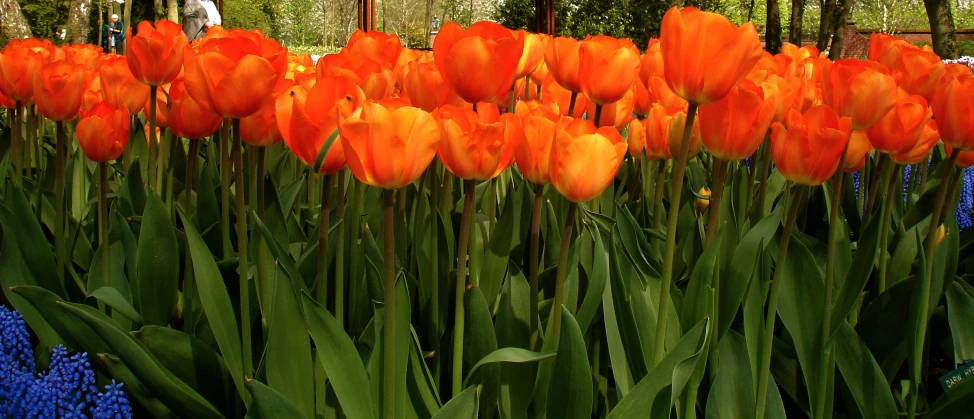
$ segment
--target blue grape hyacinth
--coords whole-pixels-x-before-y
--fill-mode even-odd
[[[123,384],[112,381],[101,394],[95,384],[95,375],[86,353],[69,354],[65,346],[59,345],[52,350],[51,362],[47,373],[38,373],[25,322],[19,313],[0,305],[0,418],[18,419],[37,418],[91,419],[131,419],[132,411],[126,393],[121,389]]]
[[[955,215],[958,226],[961,230],[971,227],[972,223],[971,213],[974,208],[974,166],[963,169],[960,195]]]

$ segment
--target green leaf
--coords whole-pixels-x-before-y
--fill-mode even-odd
[[[718,254],[721,249],[723,236],[726,229],[722,227],[717,230],[710,244],[705,249],[692,268],[687,289],[681,317],[681,324],[685,327],[689,327],[704,319],[712,316],[714,308],[713,299],[714,295],[713,279],[715,275],[719,275],[717,260]]]
[[[143,214],[146,203],[146,192],[145,192],[140,160],[136,159],[131,162],[127,172],[123,179],[123,183],[119,196],[119,210],[126,215],[131,216],[135,216]]]
[[[169,212],[164,203],[154,194],[150,194],[145,206],[138,246],[138,295],[135,299],[144,324],[166,326],[176,307],[179,278],[180,259],[178,245],[172,224],[169,218]],[[192,222],[186,219],[187,224]]]
[[[707,318],[689,331],[658,365],[651,370],[619,403],[608,415],[606,419],[635,418],[639,417],[668,418],[672,407],[672,399],[681,394],[686,383],[685,378],[689,376],[696,365],[696,360],[702,353],[705,348],[710,327],[710,322]]]
[[[483,387],[480,394],[481,415],[487,417],[491,416],[490,410],[495,409],[500,388],[499,383],[499,366],[489,364],[485,366],[480,366],[477,370],[473,369],[481,360],[497,349],[496,336],[490,312],[485,299],[479,287],[474,286],[468,288],[464,295],[465,323],[463,362],[465,376],[464,383],[481,384]]]
[[[838,292],[833,308],[830,328],[832,337],[837,332],[842,323],[846,323],[846,318],[855,305],[867,282],[873,269],[875,259],[878,252],[882,217],[873,217],[859,242],[851,264]]]
[[[241,342],[234,310],[222,276],[210,251],[186,214],[179,210],[186,233],[188,247],[191,257],[197,286],[201,302],[215,339],[226,362],[239,394],[244,395],[243,359]]]
[[[95,331],[111,348],[113,353],[119,357],[146,386],[164,402],[169,409],[183,417],[202,418],[219,418],[223,417],[213,405],[163,367],[151,356],[143,345],[130,335],[109,324],[111,320],[92,308],[84,305],[60,303],[61,307],[79,318]]]
[[[266,381],[269,386],[279,392],[307,417],[314,417],[314,369],[308,332],[302,312],[301,302],[291,283],[293,281],[280,265],[275,265],[275,277],[260,278],[275,285],[273,310],[269,313],[267,343],[264,356]]]
[[[515,234],[522,211],[522,193],[510,193],[503,212],[499,217],[491,235],[482,264],[478,286],[481,287],[487,301],[492,306],[500,290],[505,273],[508,268],[508,262],[512,249],[520,243],[520,237]],[[498,185],[499,190],[503,185]]]
[[[522,363],[535,362],[553,357],[557,354],[550,352],[543,353],[535,352],[525,349],[513,347],[506,347],[495,350],[476,363],[470,370],[465,380],[469,380],[480,367],[492,363]],[[466,381],[463,387],[467,387]]]
[[[104,286],[92,292],[89,296],[93,297],[99,300],[127,318],[135,322],[141,322],[141,318],[139,314],[118,290],[110,286]]]
[[[765,248],[777,230],[781,220],[783,205],[767,217],[759,221],[744,235],[734,253],[728,278],[721,281],[718,298],[719,316],[718,314],[717,336],[723,336],[730,328],[743,299],[757,262],[758,256]]]
[[[321,167],[323,164],[327,155],[334,144],[338,140],[339,134],[338,128],[335,128],[329,135],[326,139],[316,158],[314,166],[314,173],[321,173]],[[356,110],[352,115],[357,115],[362,111]]]
[[[562,317],[561,333],[557,357],[555,358],[548,387],[548,396],[546,404],[546,416],[553,418],[591,418],[593,407],[593,383],[584,338],[574,318],[566,308],[562,307],[563,312]]]
[[[417,417],[430,417],[442,407],[434,380],[425,362],[416,331],[412,328],[406,387],[408,392],[407,403]]]
[[[87,324],[59,307],[64,301],[60,297],[46,289],[34,286],[16,286],[11,289],[11,295],[19,298],[9,300],[15,303],[14,307],[22,314],[28,312],[38,313],[38,321],[42,322],[46,327],[53,329],[51,333],[56,332],[55,338],[59,336],[72,349],[85,351],[91,353],[110,353],[110,349],[103,339],[96,334]],[[33,323],[29,323],[36,333],[37,327]],[[18,305],[17,302],[24,302]]]
[[[602,295],[603,319],[603,323],[606,333],[606,340],[609,353],[610,365],[617,390],[620,398],[624,398],[629,392],[631,387],[634,385],[627,358],[622,334],[620,330],[621,325],[617,318],[615,303],[613,299],[613,287],[611,280],[607,282]],[[637,357],[641,359],[641,354]]]
[[[0,223],[3,235],[3,251],[18,255],[22,258],[30,277],[13,278],[6,276],[2,277],[2,283],[5,288],[16,285],[38,285],[60,296],[67,295],[63,285],[59,282],[53,249],[50,245],[27,200],[22,191],[8,191],[6,195],[8,207],[0,207]]]
[[[312,299],[307,293],[303,293],[302,303],[304,308],[306,325],[316,347],[317,352],[344,411],[349,417],[360,418],[375,418],[369,380],[357,350],[342,327],[331,314]]]
[[[952,419],[963,418],[971,413],[971,406],[974,405],[974,379],[968,378],[953,387],[945,394],[936,400],[930,407],[925,418],[928,419]]]
[[[855,331],[848,323],[841,323],[835,338],[835,360],[839,370],[846,382],[862,418],[897,418],[897,409],[893,396],[883,374],[868,348]]]
[[[102,353],[97,353],[97,359],[104,364],[113,378],[118,381],[124,383],[124,390],[139,406],[147,411],[155,418],[160,419],[179,419],[179,417],[151,392],[132,372],[119,358],[113,355]]]
[[[755,399],[754,388],[746,342],[743,337],[734,331],[730,331],[727,335],[722,338],[719,345],[719,367],[707,400],[706,419],[749,419],[755,417]]]
[[[616,212],[616,223],[621,241],[625,250],[624,253],[634,266],[644,277],[661,278],[658,268],[652,266],[645,256],[650,246],[634,217],[629,212],[625,207],[617,207]]]
[[[529,313],[530,286],[522,274],[512,262],[509,268],[508,279],[505,283],[501,295],[495,325],[498,346],[507,347],[530,348]],[[537,372],[537,364],[522,365],[505,363],[500,366],[500,385],[499,408],[503,418],[525,418]]]
[[[592,258],[593,257],[591,272],[588,272],[588,286],[580,308],[577,314],[577,321],[582,335],[585,335],[589,327],[592,323],[596,315],[605,290],[608,284],[609,272],[609,262],[608,255],[602,237],[603,233],[597,228],[588,228],[593,238]]]
[[[974,287],[964,282],[958,280],[951,283],[946,292],[948,320],[950,327],[954,351],[954,363],[958,364],[970,359],[974,359],[974,328],[970,327],[974,319]]]
[[[452,399],[440,409],[431,419],[477,419],[480,406],[477,387],[470,387]]]
[[[252,395],[253,399],[250,409],[256,410],[261,419],[299,419],[307,417],[293,405],[283,396],[271,388],[255,380],[248,379],[246,383],[247,391]],[[251,414],[248,410],[248,416]]]

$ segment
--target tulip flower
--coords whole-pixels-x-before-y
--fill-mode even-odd
[[[715,102],[720,99],[745,78],[750,70],[761,57],[761,47],[759,37],[752,23],[747,23],[738,27],[719,14],[701,11],[691,7],[680,9],[674,7],[665,13],[661,26],[661,48],[665,70],[664,77],[670,88],[681,97],[690,102],[700,104]]]
[[[396,74],[392,65],[383,61],[370,59],[375,54],[369,54],[361,51],[345,49],[341,54],[328,55],[319,59],[316,69],[319,78],[330,76],[341,76],[354,80],[363,90],[369,99],[378,100],[388,97],[394,92],[396,81]],[[362,42],[370,44],[367,40]]]
[[[517,75],[518,64],[523,53],[524,39],[518,39],[512,31],[496,23],[484,21],[476,22],[465,30],[458,24],[452,21],[444,24],[438,33],[433,48],[434,60],[444,80],[461,98],[470,103],[485,102],[506,102]]]
[[[775,115],[776,101],[775,97],[765,98],[762,89],[750,81],[745,81],[719,101],[699,106],[700,132],[703,144],[712,155],[723,161],[733,161],[745,159],[753,154],[759,147]]]
[[[611,127],[604,127],[591,134],[583,134],[576,137],[560,135],[552,145],[550,166],[549,166],[552,183],[558,191],[570,201],[576,203],[589,201],[599,196],[613,180],[624,159],[628,146],[616,130]]]
[[[589,101],[602,106],[621,100],[624,95],[629,92],[636,80],[640,63],[638,53],[634,46],[629,47],[617,42],[607,42],[603,36],[596,39],[583,41],[579,49],[579,77],[582,91]]]
[[[890,69],[898,85],[911,94],[923,96],[927,101],[931,100],[941,83],[946,71],[946,66],[937,54],[931,51],[925,51],[911,46],[899,48],[891,47],[885,58],[884,62]]]
[[[33,78],[42,65],[42,59],[40,55],[15,40],[6,46],[0,53],[0,93],[14,101],[26,102],[32,99],[33,92]]]
[[[448,104],[462,107],[467,104],[445,83],[434,62],[416,63],[408,63],[409,69],[405,76],[404,90],[411,103],[415,106],[428,112],[432,112],[436,109]]]
[[[292,87],[294,83],[281,78],[275,87],[275,90],[271,98],[255,113],[241,120],[240,124],[242,141],[249,145],[257,147],[267,147],[278,143],[283,140],[276,117],[276,103],[278,98]]]
[[[908,96],[903,96],[898,100],[890,112],[884,116],[881,120],[867,130],[869,141],[877,151],[890,154],[900,154],[908,152],[914,148],[932,115],[924,98],[916,95]]]
[[[186,91],[184,79],[178,77],[170,86],[169,94],[170,102],[170,108],[167,116],[169,128],[176,137],[191,139],[199,139],[214,134],[218,129],[223,120],[220,116],[203,109]]]
[[[580,51],[581,43],[573,38],[565,37],[558,37],[547,40],[545,51],[545,63],[549,72],[557,83],[565,89],[574,93],[579,93],[582,91],[580,74]]]
[[[897,93],[895,80],[885,72],[885,67],[875,62],[846,59],[835,61],[822,75],[822,94],[824,103],[834,109],[837,115],[852,118],[852,129],[859,130],[868,128],[876,123],[891,110],[897,99]]]
[[[100,86],[106,101],[115,107],[125,107],[131,115],[141,111],[149,99],[150,87],[135,78],[131,72],[124,56],[109,56],[102,63],[98,69],[98,74],[101,80]]]
[[[934,96],[931,106],[934,117],[937,122],[938,129],[944,144],[965,151],[974,150],[974,75],[967,74],[945,82]]]
[[[974,166],[974,152],[968,151],[960,151],[957,158],[954,163],[955,167],[960,168],[965,168],[969,167]],[[951,155],[954,151],[951,147],[947,146],[945,148],[947,155]]]
[[[660,103],[665,109],[677,109],[688,110],[688,102],[673,92],[661,76],[652,76],[648,81],[647,89],[649,90],[650,95],[655,101]]]
[[[107,102],[100,102],[89,110],[81,112],[81,116],[76,128],[75,133],[80,147],[89,160],[100,163],[114,160],[121,156],[123,150],[128,141],[130,132],[130,114],[125,106],[117,108]]]
[[[644,152],[646,144],[646,132],[641,121],[637,118],[633,118],[628,127],[628,136],[629,152],[635,161],[640,161]]]
[[[68,121],[77,116],[80,109],[85,89],[85,77],[83,67],[60,61],[45,65],[33,74],[33,99],[37,106],[40,114],[53,121],[63,122]]]
[[[856,130],[851,132],[843,166],[845,172],[850,173],[858,171],[865,165],[867,155],[873,148],[870,139],[865,130]]]
[[[519,30],[514,33],[516,38],[523,39],[524,46],[522,54],[517,66],[516,79],[526,78],[541,65],[544,59],[545,47],[545,36],[528,32],[523,30]]]
[[[164,94],[159,95],[157,92],[155,107],[156,111],[155,116],[156,128],[168,128],[169,100],[169,92],[171,89],[171,84],[160,86],[156,88]],[[152,107],[151,101],[147,101],[140,110],[144,115],[148,115],[149,111]]]
[[[170,83],[179,75],[183,65],[183,52],[188,43],[188,39],[179,24],[168,20],[161,20],[156,22],[154,27],[149,21],[142,21],[138,26],[137,36],[132,37],[129,32],[128,51],[125,57],[132,74],[136,79],[150,86],[158,86]]]
[[[649,109],[654,101],[653,97],[648,89],[641,80],[637,80],[631,91],[633,95],[634,107],[634,113],[640,116],[644,116],[649,113]]]
[[[785,124],[776,121],[772,127],[771,139],[773,160],[780,173],[787,179],[800,185],[817,186],[829,179],[835,172],[840,162],[839,158],[846,146],[851,130],[851,117],[837,117],[829,106],[819,105],[801,114],[796,111],[790,111]]]
[[[90,44],[76,44],[74,45],[66,45],[61,48],[65,55],[64,60],[72,64],[79,65],[87,71],[95,71],[98,67],[103,54],[101,48]]]
[[[648,80],[653,76],[663,77],[664,69],[663,58],[660,45],[660,40],[657,38],[651,38],[648,42],[646,50],[641,59],[639,79],[648,85]]]
[[[702,214],[711,204],[712,195],[711,190],[705,187],[702,187],[698,190],[697,195],[708,198],[709,199],[704,199],[698,197],[695,202],[695,211],[698,216]]]
[[[542,85],[542,93],[541,97],[543,103],[556,106],[563,115],[575,118],[580,118],[585,112],[588,107],[588,100],[583,96],[580,97],[576,94],[566,89],[556,82],[550,73]]]
[[[652,158],[661,159],[672,159],[678,154],[686,124],[686,111],[675,109],[667,109],[657,103],[652,106],[648,116],[643,122],[646,133],[645,137],[646,145],[646,154]],[[700,123],[696,122],[693,126],[690,141],[689,157],[698,154],[701,148]]]
[[[522,118],[523,139],[514,150],[514,155],[518,168],[523,176],[537,185],[551,184],[551,177],[549,169],[552,144],[560,138],[571,136],[559,123],[543,116],[530,115]]]
[[[897,164],[903,165],[916,164],[927,159],[929,152],[940,140],[940,135],[937,128],[937,124],[935,120],[929,119],[925,125],[918,140],[913,148],[906,152],[898,154],[890,154],[891,160]]]
[[[308,92],[299,86],[278,97],[276,104],[276,116],[281,134],[285,142],[298,159],[310,167],[314,168],[318,158],[329,137],[358,105],[365,102],[365,93],[349,79],[338,77],[327,77],[318,81]],[[344,141],[336,140],[328,151],[318,171],[319,174],[334,174],[345,167],[347,154]]]
[[[514,152],[521,140],[523,134],[519,118],[515,115],[509,114],[500,115],[498,106],[491,104],[482,103],[477,105],[477,111],[463,109],[448,105],[442,108],[436,113],[442,138],[439,144],[438,155],[446,168],[461,179],[488,180],[497,176],[514,162]]]
[[[791,76],[786,76],[770,75],[759,85],[764,92],[764,96],[775,103],[775,107],[773,121],[783,122],[789,110],[801,106],[800,99],[804,99],[805,87],[806,82],[803,78]]]
[[[222,117],[240,119],[257,112],[271,94],[279,76],[271,62],[262,56],[261,45],[246,37],[228,37],[210,40],[203,43],[198,53],[192,49],[187,49],[185,53],[185,86],[187,91],[201,107]]]

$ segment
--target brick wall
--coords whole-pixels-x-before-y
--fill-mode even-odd
[[[854,22],[849,22],[846,29],[846,35],[841,56],[844,58],[862,58],[866,56],[868,52],[869,37],[877,29],[861,29],[856,27]],[[921,43],[919,42],[932,43],[932,38],[931,33],[929,29],[906,29],[893,34],[912,43]],[[974,40],[974,29],[956,29],[957,40]]]

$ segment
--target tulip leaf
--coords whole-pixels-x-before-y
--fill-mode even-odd
[[[269,386],[279,392],[307,417],[314,417],[314,405],[313,364],[308,330],[304,323],[301,302],[297,297],[302,294],[297,293],[291,283],[294,282],[279,264],[274,266],[274,276],[261,279],[275,284],[272,308],[265,318],[269,316],[267,329],[268,337],[264,355],[266,382]]]
[[[477,387],[470,387],[452,399],[439,410],[431,419],[477,419],[480,408],[480,402]]]
[[[879,236],[881,231],[881,217],[873,217],[859,242],[851,264],[838,292],[836,301],[834,302],[830,327],[830,336],[834,336],[842,323],[846,322],[847,315],[853,308],[860,296],[872,272],[875,258],[878,253]]]
[[[144,324],[165,326],[176,309],[179,280],[180,259],[177,239],[169,215],[169,211],[159,197],[151,193],[145,205],[138,247],[138,295],[135,299]]]
[[[731,331],[720,340],[719,349],[719,365],[713,385],[706,402],[706,419],[746,419],[755,417],[755,399],[753,378],[750,367],[746,340],[735,331]]]
[[[104,286],[91,292],[90,296],[95,298],[107,305],[133,322],[141,322],[141,317],[135,309],[116,288],[109,286]]]
[[[248,379],[246,383],[246,388],[253,398],[253,402],[248,409],[248,416],[252,416],[249,410],[256,410],[258,416],[262,419],[303,419],[307,417],[292,404],[282,395],[273,389],[255,380]]]
[[[931,405],[925,417],[928,419],[949,419],[962,418],[971,413],[971,406],[974,405],[974,379],[968,378],[958,383]]]
[[[767,217],[757,222],[743,237],[734,252],[727,280],[722,280],[718,295],[719,307],[717,331],[717,336],[723,336],[730,328],[740,306],[757,265],[758,257],[771,240],[780,225],[782,213],[784,206],[782,205]]]
[[[548,395],[546,403],[546,416],[553,418],[591,418],[593,406],[593,382],[583,335],[574,318],[565,307],[562,307],[563,312],[562,316],[561,333],[558,352],[551,369],[551,375],[548,385]]]
[[[593,257],[591,270],[588,274],[588,286],[580,308],[577,314],[577,321],[582,334],[584,335],[594,320],[603,298],[604,291],[608,284],[609,272],[609,257],[602,238],[603,234],[598,228],[588,228],[593,238],[592,257]]]
[[[498,346],[504,348],[530,348],[530,333],[529,329],[530,317],[530,287],[523,274],[512,262],[508,269],[509,274],[501,293],[495,326]],[[537,364],[513,364],[505,363],[500,365],[500,387],[499,406],[502,417],[525,419],[537,371]]]
[[[27,313],[29,309],[41,316],[39,320],[44,322],[45,326],[53,329],[52,334],[56,332],[55,337],[59,337],[70,348],[91,353],[111,353],[110,348],[98,334],[82,320],[60,308],[60,304],[64,302],[62,298],[44,288],[33,286],[16,286],[9,290],[18,299],[10,299],[21,313]],[[36,332],[37,328],[25,314],[25,319]],[[27,305],[17,304],[17,301],[26,301]]]
[[[103,353],[99,353],[96,358],[105,366],[112,377],[118,381],[124,383],[124,391],[141,407],[148,411],[154,418],[161,419],[179,419],[179,417],[151,392],[118,357],[110,354]]]
[[[319,152],[316,158],[314,166],[314,173],[321,173],[321,169],[328,154],[330,150],[339,137],[339,131],[337,126],[327,138]]]
[[[946,291],[947,312],[953,344],[955,363],[962,363],[967,360],[974,359],[974,330],[969,326],[974,318],[974,287],[962,281],[953,281]]]
[[[481,415],[487,417],[491,416],[487,410],[496,409],[496,402],[499,395],[499,366],[488,363],[478,366],[479,362],[497,349],[497,343],[492,318],[484,296],[479,287],[474,286],[467,289],[464,295],[464,325],[465,329],[463,345],[464,353],[463,364],[465,375],[464,386],[472,384],[479,384],[483,386],[480,394],[481,404]]]
[[[411,343],[409,351],[409,360],[406,387],[408,394],[406,400],[417,417],[430,417],[441,408],[442,404],[436,388],[436,384],[426,363],[415,329],[411,329]]]
[[[626,356],[626,351],[616,306],[613,296],[614,292],[612,282],[613,274],[606,283],[602,296],[603,323],[606,333],[606,341],[609,353],[610,366],[620,398],[624,398],[634,384],[632,375],[629,368],[629,362]],[[634,356],[634,360],[642,360],[642,356]]]
[[[897,409],[893,396],[882,372],[866,345],[848,323],[841,323],[836,333],[835,342],[835,362],[852,395],[861,417],[866,418],[892,418],[897,416]]]
[[[467,382],[479,368],[485,365],[495,363],[523,363],[536,362],[556,356],[555,352],[547,352],[543,353],[535,352],[525,349],[513,347],[506,347],[495,350],[476,363],[470,370],[466,378],[464,387],[467,387]]]

